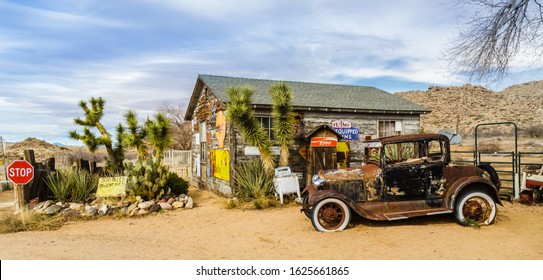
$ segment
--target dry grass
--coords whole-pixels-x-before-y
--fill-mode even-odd
[[[0,233],[9,233],[25,231],[40,231],[55,230],[61,227],[65,223],[65,219],[59,215],[51,216],[36,213],[35,211],[31,211],[25,210],[16,215],[6,215],[0,216]]]

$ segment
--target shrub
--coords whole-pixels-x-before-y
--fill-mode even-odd
[[[524,129],[525,134],[532,138],[538,138],[543,137],[543,126],[535,124],[530,126],[529,126]]]
[[[96,192],[98,184],[98,176],[93,174],[85,170],[81,169],[76,169],[66,175],[69,176],[72,184],[71,193],[71,201],[76,202],[84,202],[88,201],[92,194]]]
[[[182,178],[177,175],[176,173],[172,172],[170,172],[168,180],[166,184],[175,195],[186,194],[188,193],[188,182]]]
[[[57,170],[54,175],[47,177],[46,183],[58,200],[62,202],[70,201],[77,202],[86,202],[96,190],[98,182],[98,177],[89,173],[88,171],[78,168],[76,169],[67,169]]]
[[[237,196],[246,201],[250,201],[254,202],[256,208],[263,208],[269,204],[266,198],[268,198],[274,195],[273,180],[272,175],[266,172],[260,160],[255,159],[249,162],[246,162],[239,164],[235,174],[235,181],[237,185]]]

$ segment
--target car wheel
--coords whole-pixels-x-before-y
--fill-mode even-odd
[[[497,210],[496,209],[496,204],[493,198],[483,191],[476,190],[472,191],[469,191],[460,196],[456,203],[455,212],[455,218],[460,224],[467,225],[489,225],[493,223],[495,219]]]
[[[334,198],[327,198],[320,201],[314,205],[311,214],[311,220],[314,227],[317,231],[324,232],[331,232],[343,230],[347,227],[350,221],[351,214],[349,206],[344,202],[338,199]]]

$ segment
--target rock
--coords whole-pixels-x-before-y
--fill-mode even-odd
[[[169,198],[171,199],[168,199],[167,203],[171,205],[175,202],[175,199],[173,198]]]
[[[144,215],[149,213],[147,210],[141,209],[137,212],[137,215]]]
[[[65,217],[76,217],[80,215],[80,211],[69,208],[68,208],[64,211],[62,211],[61,215]]]
[[[187,196],[186,194],[182,194],[178,196],[178,200],[181,201],[185,201],[185,200]]]
[[[168,204],[170,203],[165,202],[163,203],[161,203],[159,204],[161,209],[166,210],[170,210],[172,209],[172,205]]]
[[[142,202],[138,204],[138,208],[145,210],[148,210],[151,206],[155,204],[154,201],[145,201],[147,202]]]
[[[161,199],[157,204],[164,203],[168,201],[165,199]]]
[[[128,212],[130,213],[127,215],[132,216],[133,216],[137,214],[141,209],[140,209],[136,207],[137,208],[135,208]]]
[[[141,196],[136,196],[136,198],[135,198],[137,202],[138,203],[143,202]]]
[[[70,203],[69,206],[70,209],[74,210],[79,211],[81,210],[83,206],[81,204],[77,203]]]
[[[55,205],[57,204],[53,205],[52,205],[45,209],[45,214],[50,215],[54,215],[58,213],[62,208],[60,205]]]
[[[184,206],[184,202],[179,201],[175,201],[172,205],[173,209],[183,208]]]
[[[133,210],[137,208],[137,204],[131,204],[129,207],[128,205],[127,214],[130,214]]]
[[[109,206],[107,204],[103,204],[105,205],[102,205],[98,211],[98,215],[101,216],[103,216],[107,214],[109,210]]]
[[[191,197],[187,197],[187,202],[185,204],[185,208],[190,209],[194,208],[193,207],[193,201]]]
[[[160,205],[156,204],[154,204],[149,208],[148,212],[149,210],[149,214],[150,213],[156,212],[161,209]]]
[[[46,201],[45,201],[43,206],[42,209],[46,209],[47,208],[53,204],[53,201],[52,200],[48,200]]]
[[[98,209],[96,207],[92,206],[85,206],[85,211],[84,215],[87,216],[93,216],[97,214],[98,213]]]

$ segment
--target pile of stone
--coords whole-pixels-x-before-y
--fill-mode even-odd
[[[135,204],[127,201],[122,201],[118,202],[114,205],[110,202],[101,202],[97,199],[89,204],[55,202],[51,200],[41,202],[32,207],[33,211],[49,215],[54,215],[59,214],[65,217],[86,217],[103,216],[111,214],[118,214],[128,216],[144,215],[155,212],[162,211],[166,211],[178,209],[190,209],[194,207],[193,198],[184,194],[157,201],[154,200],[146,201],[137,196]]]

